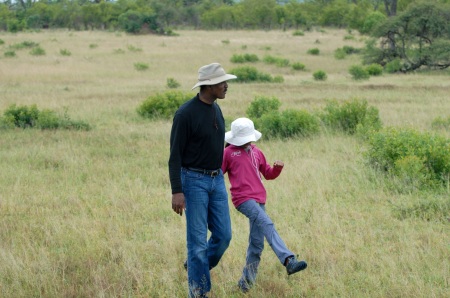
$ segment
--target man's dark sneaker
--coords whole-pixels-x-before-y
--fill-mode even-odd
[[[298,261],[295,256],[292,256],[288,258],[286,266],[287,274],[290,275],[298,272],[303,270],[307,268],[307,263],[304,261]]]
[[[185,260],[183,265],[185,270],[187,271],[187,260]]]
[[[241,278],[238,282],[238,286],[243,293],[247,293],[250,289],[252,286],[252,284],[242,277]]]

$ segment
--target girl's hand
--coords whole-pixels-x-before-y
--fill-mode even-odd
[[[276,167],[284,167],[284,163],[281,161],[275,161],[273,166]]]

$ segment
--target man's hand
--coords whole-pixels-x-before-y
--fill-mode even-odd
[[[176,194],[172,194],[172,208],[175,212],[181,216],[182,216],[183,212],[184,209],[185,211],[185,198],[183,193],[174,193]]]

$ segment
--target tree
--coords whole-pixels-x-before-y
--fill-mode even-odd
[[[373,41],[368,45],[365,57],[365,63],[377,63],[383,65],[396,61],[399,64],[398,71],[406,72],[416,70],[423,66],[431,68],[443,69],[450,66],[450,25],[450,5],[444,4],[422,2],[420,3],[411,5],[403,12],[397,16],[389,18],[380,26],[373,31],[373,35],[381,41],[380,48],[376,48]]]
[[[397,0],[384,0],[384,4],[386,12],[389,17],[394,16],[397,14]]]

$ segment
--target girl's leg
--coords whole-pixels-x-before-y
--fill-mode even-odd
[[[289,257],[294,256],[294,253],[287,248],[284,242],[279,235],[276,230],[272,221],[265,211],[265,205],[256,203],[257,202],[253,200],[249,200],[240,205],[237,209],[242,213],[249,218],[250,223],[254,226],[255,229],[259,230],[259,233],[262,233],[273,250],[277,256],[281,264],[284,266],[285,260]]]

